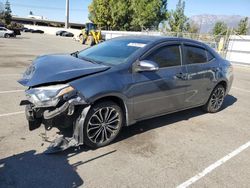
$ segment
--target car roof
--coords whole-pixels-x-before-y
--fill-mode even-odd
[[[196,40],[185,38],[176,37],[162,36],[156,36],[144,35],[136,36],[138,35],[133,35],[131,36],[125,36],[113,38],[113,40],[125,39],[132,40],[144,40],[149,42],[150,43],[164,42],[171,41],[188,42],[195,43],[199,45],[203,45],[205,44]]]

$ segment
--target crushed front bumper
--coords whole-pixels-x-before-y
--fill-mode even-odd
[[[21,104],[26,105],[26,117],[28,121],[29,125],[29,130],[34,130],[38,128],[43,124],[46,130],[50,130],[54,127],[58,128],[62,136],[54,140],[49,147],[44,153],[53,153],[65,150],[71,147],[78,146],[83,144],[83,128],[85,119],[88,112],[91,106],[88,104],[79,97],[76,97],[69,100],[60,103],[57,107],[49,108],[36,108],[33,104],[26,101],[22,101]]]

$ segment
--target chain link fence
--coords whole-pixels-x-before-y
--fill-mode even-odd
[[[227,58],[232,46],[233,46],[234,41],[232,41],[232,35],[235,34],[233,30],[229,28],[225,35],[214,35],[209,33],[203,34],[205,33],[196,33],[176,32],[166,32],[154,30],[144,30],[140,32],[124,31],[102,31],[102,32],[105,36],[106,40],[117,37],[123,36],[134,35],[139,36],[141,35],[158,36],[178,37],[191,39],[200,41],[205,43],[211,47],[221,55],[222,57]]]
[[[205,43],[221,54],[224,57],[226,57],[226,55],[228,47],[229,39],[231,32],[229,32],[225,35],[218,35],[216,36],[212,34],[195,33],[173,32],[161,32],[161,35],[164,36],[175,37],[179,37],[191,39],[200,41]]]

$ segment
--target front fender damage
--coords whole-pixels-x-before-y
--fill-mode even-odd
[[[29,123],[29,129],[32,130],[39,128],[43,124],[46,130],[50,130],[54,127],[58,128],[61,136],[52,141],[50,145],[44,153],[48,154],[63,151],[71,147],[76,147],[84,144],[84,140],[83,129],[86,117],[88,112],[92,105],[86,103],[85,101],[81,100],[81,97],[77,96],[79,97],[72,98],[64,102],[55,108],[37,108],[31,104],[26,104],[26,117]],[[21,104],[26,102],[22,101]]]
[[[65,137],[63,136],[58,138],[53,141],[44,153],[50,154],[51,153],[55,153],[66,150],[67,149],[71,147],[76,147],[80,145],[84,144],[84,140],[83,129],[85,120],[88,112],[91,106],[90,105],[85,108],[84,109],[79,117],[76,121],[73,128],[73,133],[72,137]]]

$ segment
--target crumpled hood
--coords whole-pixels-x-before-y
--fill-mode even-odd
[[[30,67],[26,71],[23,76],[18,82],[24,86],[31,87],[43,84],[52,83],[58,83],[85,76],[104,71],[110,68],[110,67],[104,65],[96,64],[76,58],[70,55],[48,55],[44,56],[41,56],[34,60]]]

